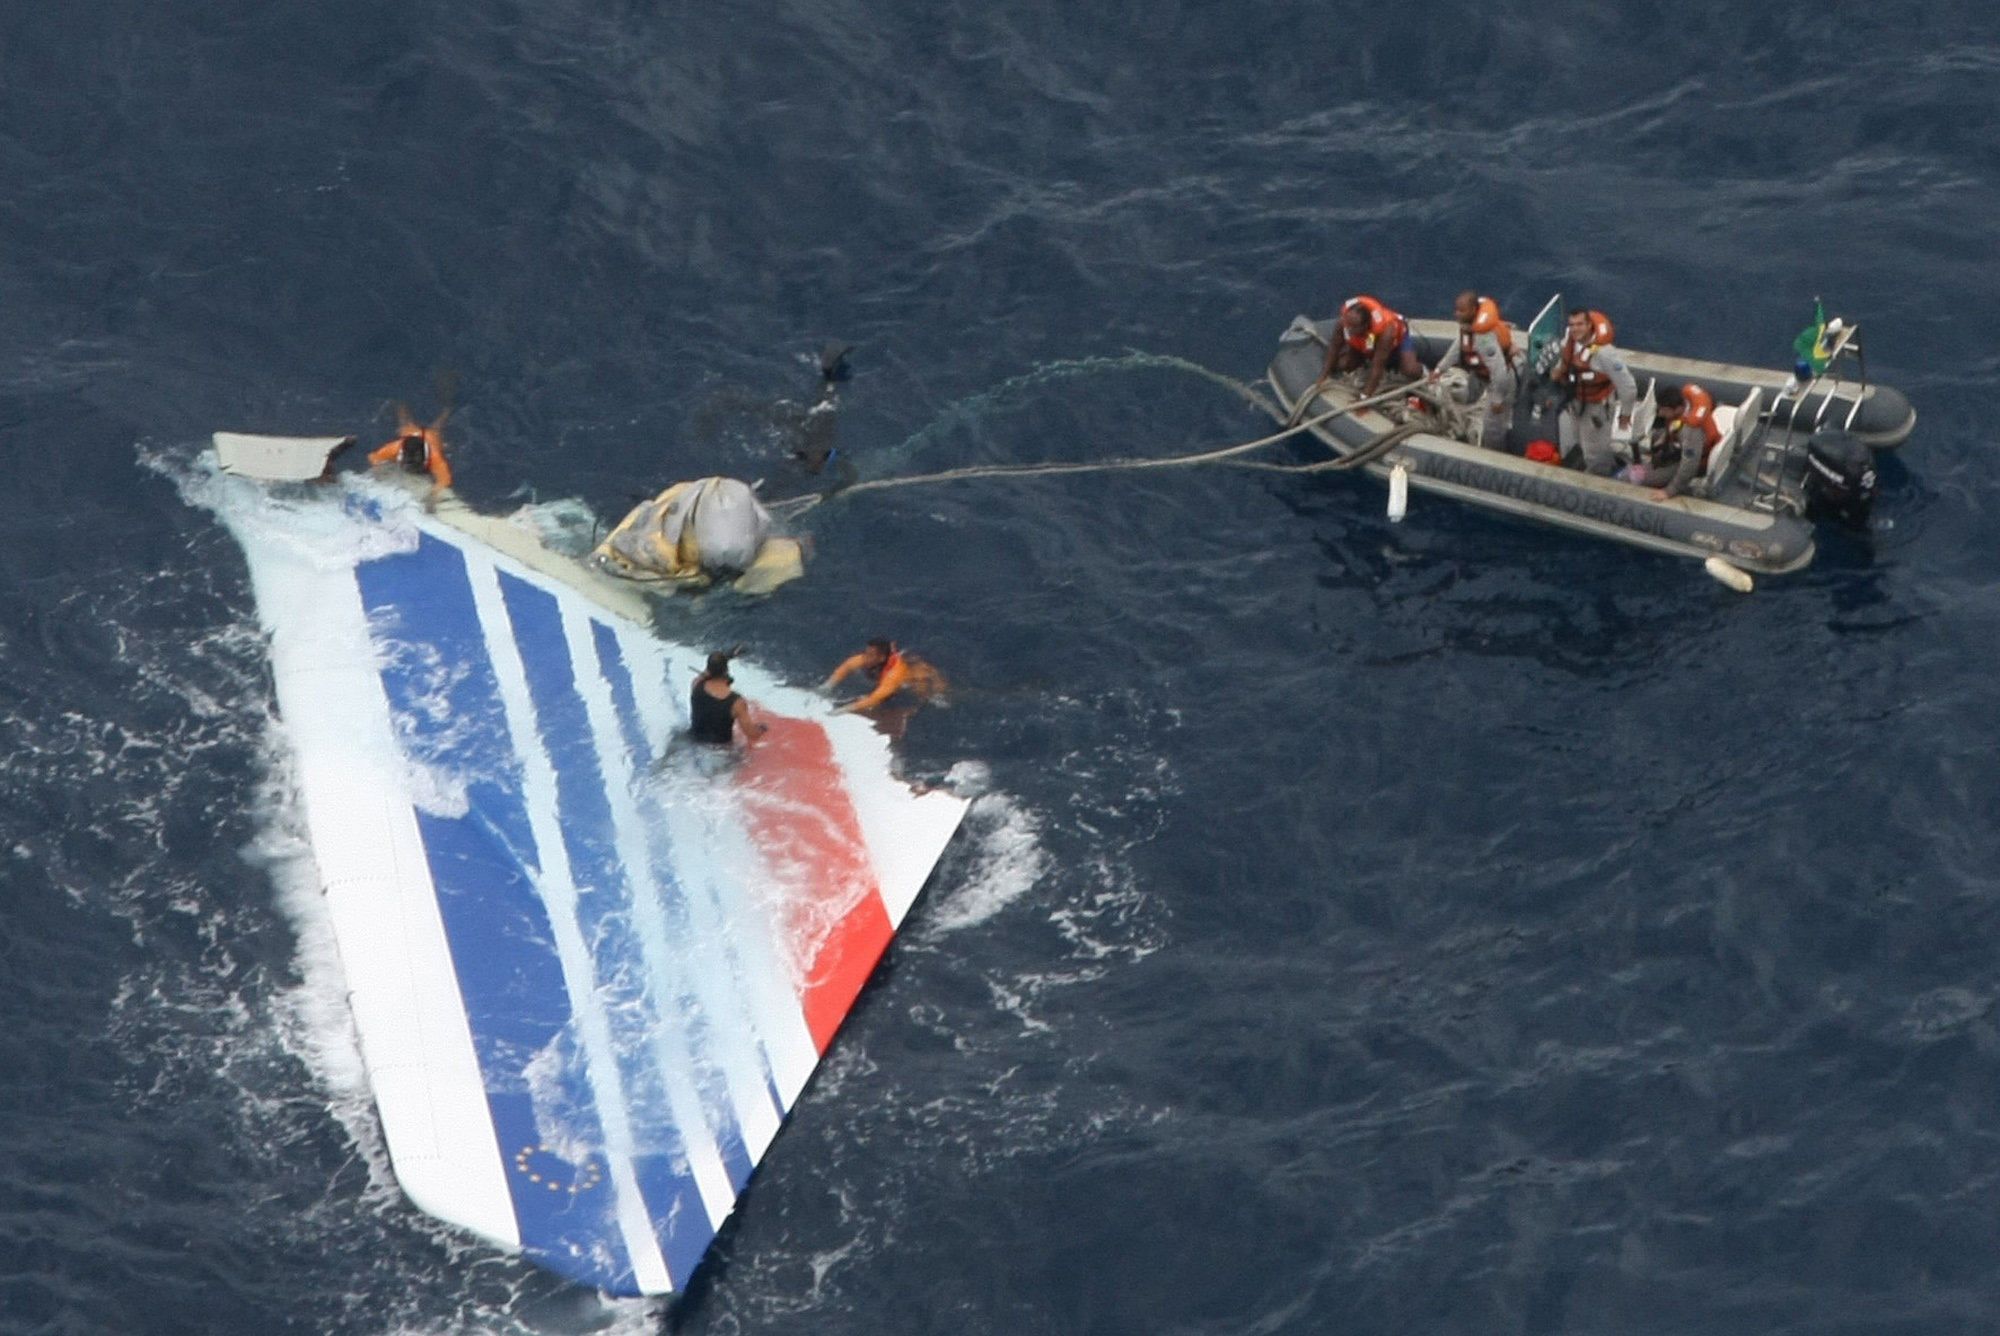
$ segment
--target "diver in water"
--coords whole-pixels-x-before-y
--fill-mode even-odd
[[[846,360],[850,347],[843,343],[833,342],[826,345],[820,356],[820,383],[816,399],[796,422],[794,440],[788,452],[809,475],[818,476],[831,462],[844,461],[837,438],[838,383],[850,375]]]
[[[848,378],[850,371],[846,360],[851,346],[837,341],[826,344],[819,357],[819,388],[813,403],[801,414],[796,414],[786,426],[793,438],[787,453],[807,476],[817,478],[831,468],[833,491],[855,482],[857,475],[853,463],[840,446],[837,433],[838,383]]]
[[[689,423],[689,436],[702,442],[769,434],[782,453],[782,472],[793,484],[825,488],[824,477],[834,491],[855,481],[858,475],[838,437],[839,383],[850,378],[849,345],[833,340],[816,353],[817,370],[816,385],[810,401],[803,403],[789,398],[775,399],[738,388],[722,389],[696,411]]]
[[[696,678],[691,689],[689,735],[694,741],[712,746],[727,747],[733,744],[735,730],[740,729],[747,741],[765,733],[769,726],[754,719],[748,701],[734,691],[729,665],[735,651],[721,651],[709,654],[705,671]]]

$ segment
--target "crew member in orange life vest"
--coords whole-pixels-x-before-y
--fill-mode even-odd
[[[417,424],[406,406],[398,404],[399,425],[397,437],[368,454],[368,462],[373,466],[400,460],[405,470],[412,473],[428,473],[433,484],[427,504],[434,503],[439,494],[452,486],[452,474],[445,457],[441,430],[451,411],[447,409],[428,427]]]
[[[1608,317],[1595,310],[1571,310],[1559,362],[1550,376],[1554,385],[1570,394],[1559,415],[1559,442],[1567,463],[1572,451],[1580,447],[1585,469],[1594,476],[1611,476],[1619,464],[1612,444],[1629,438],[1637,384],[1613,341],[1613,327]],[[1616,395],[1615,428],[1612,399]]]
[[[1406,319],[1370,296],[1361,295],[1344,302],[1322,373],[1327,378],[1366,364],[1369,370],[1362,392],[1362,398],[1376,394],[1392,354],[1398,359],[1398,369],[1412,381],[1424,375]]]
[[[1653,488],[1652,499],[1661,500],[1687,492],[1698,476],[1704,474],[1708,458],[1723,435],[1714,417],[1712,396],[1695,382],[1687,382],[1679,387],[1660,385],[1654,393],[1660,415],[1648,442],[1634,444],[1641,457],[1618,474],[1626,481]]]
[[[903,651],[891,640],[878,638],[868,641],[863,651],[844,660],[822,684],[822,690],[830,691],[849,675],[858,671],[873,677],[876,685],[865,695],[841,707],[840,712],[865,712],[883,704],[899,691],[907,689],[920,700],[928,700],[944,692],[945,681],[935,668],[916,656]]]
[[[1497,302],[1469,289],[1458,294],[1453,311],[1459,325],[1459,336],[1431,373],[1434,378],[1453,366],[1463,365],[1470,374],[1469,393],[1483,393],[1486,411],[1482,416],[1480,443],[1489,448],[1503,448],[1518,384],[1512,363],[1513,345],[1510,328],[1501,317]]]

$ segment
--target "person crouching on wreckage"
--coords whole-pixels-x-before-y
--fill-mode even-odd
[[[370,453],[367,457],[370,466],[399,462],[405,471],[414,474],[428,474],[433,483],[425,505],[433,506],[441,493],[452,488],[452,474],[445,456],[442,428],[452,413],[449,407],[428,426],[418,425],[406,405],[398,404],[398,434],[395,438]]]

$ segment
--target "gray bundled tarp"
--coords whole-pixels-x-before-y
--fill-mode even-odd
[[[592,563],[608,573],[629,579],[703,586],[722,575],[737,575],[733,586],[741,592],[762,593],[802,573],[801,553],[797,541],[771,535],[771,517],[747,484],[733,478],[709,477],[676,484],[635,508],[591,554]]]

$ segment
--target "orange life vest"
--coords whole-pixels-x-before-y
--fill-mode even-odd
[[[445,457],[440,433],[433,428],[416,428],[408,431],[370,453],[367,460],[372,464],[399,462],[410,473],[428,473],[438,488],[452,487],[452,473]]]
[[[1460,362],[1472,374],[1490,380],[1493,374],[1478,349],[1481,336],[1491,335],[1496,338],[1502,359],[1512,362],[1513,348],[1510,327],[1502,320],[1497,303],[1491,297],[1479,297],[1476,312],[1470,325],[1461,324],[1459,331]]]
[[[1706,467],[1709,457],[1722,437],[1722,432],[1715,420],[1713,398],[1704,388],[1691,381],[1681,386],[1682,408],[1668,421],[1670,441],[1682,427],[1698,427],[1704,435],[1702,466]]]
[[[943,693],[948,687],[941,674],[924,659],[897,649],[893,651],[883,663],[871,669],[864,668],[875,680],[877,693],[887,688],[884,699],[904,690],[911,691],[919,700],[928,700]]]
[[[1408,332],[1407,323],[1403,317],[1370,296],[1363,295],[1352,298],[1343,304],[1341,329],[1349,347],[1358,353],[1371,356],[1383,341],[1392,351],[1401,345]],[[1359,307],[1367,313],[1369,323],[1358,335],[1345,324],[1346,311]]]
[[[1614,329],[1612,323],[1603,313],[1594,310],[1585,312],[1591,326],[1587,339],[1580,343],[1566,331],[1561,347],[1561,359],[1554,378],[1572,386],[1578,399],[1588,403],[1601,403],[1613,394],[1614,386],[1609,375],[1596,368],[1591,354],[1598,347],[1613,343]]]

